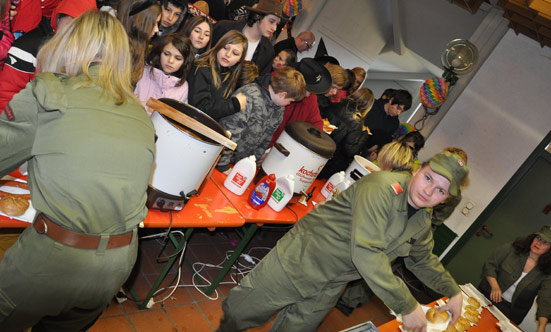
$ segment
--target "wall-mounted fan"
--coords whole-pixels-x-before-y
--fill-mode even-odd
[[[478,59],[478,51],[475,45],[465,39],[455,39],[448,43],[442,53],[441,58],[442,65],[444,66],[445,70],[442,76],[446,79],[450,85],[454,85],[458,79],[457,75],[463,75],[473,70],[477,63]]]

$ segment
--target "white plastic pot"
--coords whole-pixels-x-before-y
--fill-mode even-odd
[[[150,184],[152,189],[178,197],[187,198],[199,192],[203,183],[215,165],[224,147],[210,139],[209,139],[182,126],[157,112],[153,112],[151,117],[157,137],[155,145],[156,149],[155,161]],[[163,99],[162,101],[177,109],[225,136],[225,131],[216,121],[192,106],[168,99]]]
[[[353,183],[362,177],[374,171],[378,171],[381,169],[377,165],[359,155],[355,155],[353,160],[345,172],[345,177]]]
[[[299,193],[303,191],[307,191],[327,162],[332,156],[336,148],[334,141],[325,133],[314,126],[308,123],[300,121],[294,121],[287,125],[266,157],[262,164],[262,170],[267,174],[275,174],[277,179],[292,174],[295,179],[294,186],[294,192]]]

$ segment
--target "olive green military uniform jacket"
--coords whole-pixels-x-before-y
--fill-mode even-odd
[[[84,75],[68,78],[62,74],[41,73],[9,103],[9,107],[0,117],[0,176],[8,173],[28,159],[28,180],[33,205],[36,210],[44,213],[62,226],[77,232],[92,234],[116,234],[131,230],[145,218],[147,211],[145,204],[147,187],[154,158],[154,128],[146,112],[138,102],[129,97],[123,105],[117,106],[112,98],[100,97],[102,90],[93,84],[74,89],[75,85],[88,81]],[[92,66],[89,74],[96,80],[98,67]]]
[[[444,269],[436,256],[432,254],[433,242],[430,224],[430,209],[420,209],[408,221],[407,208],[407,185],[411,175],[404,172],[391,172],[379,171],[364,177],[334,199],[318,207],[300,220],[290,232],[277,243],[277,252],[283,268],[300,294],[306,297],[318,293],[330,294],[332,289],[339,293],[342,289],[342,284],[348,281],[363,278],[376,295],[390,308],[400,314],[411,313],[418,304],[402,280],[391,272],[391,262],[398,257],[403,256],[407,267],[426,285],[446,296],[450,297],[459,293],[460,289],[449,273]],[[320,308],[324,305],[319,303]]]
[[[511,319],[520,323],[530,309],[536,296],[538,296],[536,317],[545,317],[551,320],[551,275],[545,274],[536,266],[523,278],[517,286],[512,298]],[[486,279],[487,276],[495,277],[503,293],[512,285],[516,282],[521,275],[527,260],[529,253],[523,254],[516,253],[514,247],[509,243],[498,247],[486,261],[483,267],[482,274],[483,280],[479,287],[483,292],[490,293],[491,288]]]

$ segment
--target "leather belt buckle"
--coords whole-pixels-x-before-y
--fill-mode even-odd
[[[37,233],[46,235],[48,232],[48,226],[45,219],[44,219],[42,214],[40,214],[39,218],[40,219],[35,221],[35,228],[37,232]]]

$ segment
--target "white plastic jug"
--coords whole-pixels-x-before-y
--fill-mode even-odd
[[[321,194],[326,198],[332,195],[332,193],[335,189],[337,185],[345,180],[345,173],[343,170],[332,175],[326,182],[321,190]]]
[[[268,204],[274,211],[279,212],[285,207],[292,197],[294,192],[294,175],[291,174],[284,177],[278,178],[276,180],[276,187],[271,196],[268,202]]]
[[[224,186],[229,190],[235,194],[240,196],[244,193],[246,189],[254,178],[256,174],[256,159],[254,155],[252,155],[238,161],[234,166],[232,170],[224,182]]]

